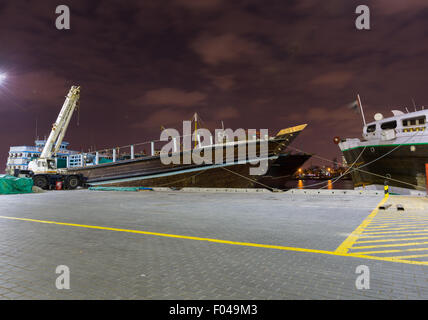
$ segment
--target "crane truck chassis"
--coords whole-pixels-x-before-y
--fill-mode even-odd
[[[84,187],[86,182],[86,178],[81,174],[72,174],[50,173],[39,173],[37,174],[29,170],[23,170],[15,169],[14,176],[19,177],[25,177],[32,178],[34,186],[40,187],[42,189],[47,190],[51,190],[56,188],[57,182],[62,182],[62,189],[69,190],[73,190],[80,186]]]

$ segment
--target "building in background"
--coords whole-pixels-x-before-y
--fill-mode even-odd
[[[41,153],[46,142],[46,140],[35,140],[35,146],[11,146],[10,148],[8,157],[6,165],[6,173],[13,174],[15,169],[24,170],[28,170],[28,163],[32,160],[39,157]],[[60,149],[55,159],[56,159],[57,167],[60,168],[65,168],[71,166],[80,166],[82,162],[79,162],[81,158],[79,151],[68,150],[67,148],[69,144],[68,142],[62,142]]]

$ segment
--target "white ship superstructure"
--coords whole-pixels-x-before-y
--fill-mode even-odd
[[[13,174],[15,169],[24,170],[28,170],[28,163],[33,159],[39,158],[46,142],[46,140],[35,140],[35,146],[11,146],[9,152],[8,158],[6,166],[6,173]],[[57,155],[56,160],[58,167],[66,167],[70,160],[73,161],[74,157],[70,158],[70,156],[77,155],[80,153],[78,151],[68,150],[67,148],[69,144],[68,142],[62,142]]]
[[[427,184],[428,144],[428,131],[427,124],[428,110],[423,109],[418,111],[408,112],[393,110],[393,116],[385,118],[379,113],[375,115],[375,121],[368,123],[363,126],[362,138],[341,139],[338,144],[351,170],[355,188],[383,189],[385,183],[392,186],[391,190],[401,194],[414,194],[425,193]]]

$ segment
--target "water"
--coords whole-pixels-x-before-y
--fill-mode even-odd
[[[289,180],[285,182],[284,189],[294,188],[299,189],[318,189],[320,188],[329,190],[336,189],[342,189],[353,190],[354,188],[352,180],[339,180],[333,183],[334,179],[330,180],[314,180],[306,179],[304,180]]]

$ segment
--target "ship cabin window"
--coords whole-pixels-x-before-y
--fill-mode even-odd
[[[426,121],[426,117],[425,115],[420,117],[409,119],[404,119],[403,122],[403,126],[412,126],[421,125],[425,125]]]
[[[395,121],[385,122],[381,124],[381,128],[382,130],[395,129],[397,126],[397,122],[394,120]]]
[[[367,126],[367,133],[371,133],[376,131],[376,124],[371,125]]]

